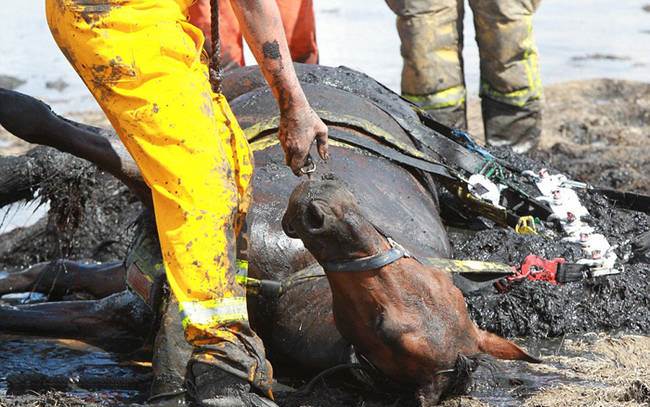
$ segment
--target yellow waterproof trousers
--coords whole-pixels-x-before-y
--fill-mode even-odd
[[[244,221],[251,195],[252,157],[243,134],[224,97],[211,91],[203,50],[204,37],[200,30],[187,22],[186,15],[192,0],[46,0],[47,18],[52,33],[58,45],[99,103],[124,144],[137,163],[152,193],[158,231],[169,285],[178,301],[187,340],[196,347],[195,359],[219,365],[246,378],[264,390],[270,382],[271,373],[260,339],[249,329],[244,287],[236,283],[236,236]]]

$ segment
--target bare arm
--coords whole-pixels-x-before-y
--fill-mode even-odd
[[[287,163],[296,175],[301,175],[300,169],[305,166],[311,145],[316,139],[320,157],[324,160],[328,159],[327,128],[310,107],[297,78],[294,69],[277,5],[274,0],[230,0],[242,28],[243,34],[255,57],[265,78],[269,84],[278,103],[281,115],[279,134],[279,138],[285,153]]]

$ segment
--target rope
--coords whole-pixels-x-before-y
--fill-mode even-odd
[[[213,92],[218,94],[221,93],[221,89],[223,74],[221,63],[221,46],[219,32],[219,23],[218,0],[211,0],[211,44],[212,54],[209,63],[209,74],[210,82]]]

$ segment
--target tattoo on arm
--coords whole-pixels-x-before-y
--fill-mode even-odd
[[[262,47],[263,54],[265,58],[277,60],[281,57],[279,45],[277,41],[278,40],[275,40],[271,42],[268,41],[264,42],[263,46]]]
[[[262,52],[264,60],[263,65],[266,71],[271,77],[269,82],[278,101],[281,112],[290,108],[295,101],[290,97],[291,93],[290,84],[283,80],[283,75],[285,75],[283,59],[282,55],[280,51],[280,46],[277,40],[270,41],[265,41],[262,45]]]

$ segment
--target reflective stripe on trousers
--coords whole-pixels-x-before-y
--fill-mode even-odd
[[[179,304],[183,327],[186,329],[190,325],[201,325],[207,327],[224,324],[230,322],[243,320],[247,319],[246,297],[227,297],[216,300],[212,300],[200,302],[184,302]]]
[[[464,86],[456,86],[449,89],[442,90],[438,92],[426,95],[417,95],[403,94],[403,97],[419,106],[423,109],[428,110],[445,108],[464,105],[466,100],[466,91]]]

